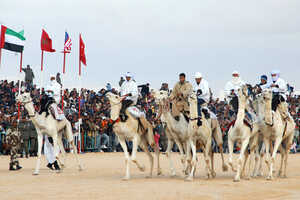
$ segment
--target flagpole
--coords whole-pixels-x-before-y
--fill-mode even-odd
[[[80,114],[81,110],[81,104],[80,106],[81,102],[81,66],[80,51],[80,33],[79,35],[79,93],[78,104],[79,102],[78,112],[79,130],[78,138],[79,140],[78,139],[79,143],[79,151],[77,152],[81,153],[81,112]]]
[[[1,58],[2,52],[2,48],[0,46],[0,70],[1,68]]]
[[[62,88],[61,87],[62,92],[61,101],[61,108],[63,112],[64,106],[64,86],[63,88],[64,84],[62,83]],[[66,56],[66,52],[64,49],[63,54],[64,52],[63,67],[63,78],[62,76],[63,80],[62,82],[63,82],[64,82],[64,79],[65,75],[64,77],[65,73],[65,62]]]
[[[40,95],[42,93],[43,81],[43,62],[44,50],[42,50],[41,59],[41,82],[40,91]]]
[[[19,88],[18,93],[20,96],[21,90],[21,79],[22,65],[23,56],[23,52],[21,52],[20,61],[19,77]],[[17,115],[18,119],[18,123],[19,123],[20,115],[20,102],[18,102],[18,117]]]

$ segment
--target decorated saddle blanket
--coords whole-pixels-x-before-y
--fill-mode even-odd
[[[135,118],[139,118],[143,116],[144,117],[145,117],[145,113],[135,106],[131,106],[127,108],[128,111],[130,115],[131,115]]]

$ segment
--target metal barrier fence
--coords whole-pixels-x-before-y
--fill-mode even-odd
[[[95,131],[87,131],[83,133],[81,133],[79,134],[78,132],[74,134],[74,143],[77,148],[78,153],[85,152],[93,152],[98,151],[99,147],[99,145],[97,141],[97,134],[99,134]],[[64,139],[63,138],[63,143],[66,150],[67,151],[71,150],[70,149],[70,146],[68,142]]]

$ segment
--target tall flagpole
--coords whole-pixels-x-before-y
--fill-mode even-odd
[[[40,94],[42,93],[43,81],[43,77],[44,79],[43,74],[43,62],[44,50],[42,50],[41,59],[41,83],[40,90]]]
[[[0,47],[0,69],[1,67],[1,62],[2,50],[1,46]],[[0,44],[1,45],[1,42]]]
[[[79,35],[79,85],[80,83],[79,87],[79,91],[78,104],[79,102],[78,111],[78,117],[79,127],[78,125],[79,129],[78,139],[79,145],[79,151],[77,152],[81,153],[81,120],[82,122],[81,117],[81,104],[80,106],[81,102],[81,66],[80,51],[80,33]]]
[[[61,102],[61,108],[63,112],[64,106],[64,83],[63,85],[65,74],[65,62],[66,56],[66,52],[64,49],[63,54],[64,52],[63,67],[63,73],[62,80],[63,78],[61,90],[62,91]]]
[[[19,77],[19,88],[18,93],[20,96],[21,88],[21,79],[22,65],[23,56],[23,52],[21,52],[20,61]],[[20,101],[18,104],[18,117],[17,115],[18,119],[17,118],[18,122],[19,124],[20,114]]]

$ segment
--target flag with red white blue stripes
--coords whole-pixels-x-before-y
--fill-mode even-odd
[[[65,32],[65,37],[64,50],[65,52],[70,53],[71,51],[71,47],[72,43],[71,39],[68,34],[69,33]]]

